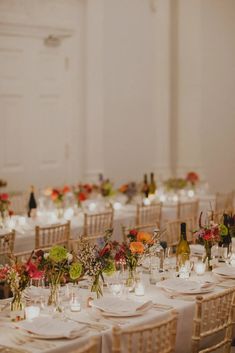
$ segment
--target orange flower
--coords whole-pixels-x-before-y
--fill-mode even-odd
[[[65,185],[63,188],[63,194],[70,192],[70,190],[69,186]]]
[[[144,251],[144,246],[142,242],[131,242],[130,245],[130,251],[134,254],[142,254]]]
[[[124,193],[126,192],[128,188],[128,184],[124,184],[119,188],[119,192]]]
[[[141,231],[143,232],[138,232],[137,237],[137,241],[139,242],[143,242],[148,244],[152,242],[152,237],[150,233],[145,232]]]

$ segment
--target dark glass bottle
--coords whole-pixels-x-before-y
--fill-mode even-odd
[[[144,174],[144,179],[142,188],[142,192],[146,198],[147,196],[148,198],[149,192],[149,186],[148,181],[147,174]]]
[[[28,217],[32,216],[31,215],[31,211],[36,209],[37,207],[37,205],[34,193],[34,188],[35,187],[31,186],[31,190],[28,204]]]

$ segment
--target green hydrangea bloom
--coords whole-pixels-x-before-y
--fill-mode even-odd
[[[116,271],[115,262],[113,260],[109,260],[106,265],[103,271],[106,275],[111,275]]]
[[[228,234],[228,228],[223,224],[222,223],[219,227],[220,231],[220,235],[223,236],[227,236]]]
[[[63,247],[58,245],[53,247],[52,247],[49,253],[49,254],[48,258],[57,263],[61,262],[67,259],[67,250]]]
[[[83,268],[82,269],[82,264],[78,262],[74,263],[73,263],[70,268],[69,271],[70,278],[73,280],[75,280],[79,278],[81,276]]]

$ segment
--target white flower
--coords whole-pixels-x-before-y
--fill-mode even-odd
[[[47,259],[49,255],[49,253],[44,253],[43,257],[45,258],[43,259]]]
[[[66,257],[69,263],[70,262],[73,260],[73,255],[72,254],[68,252],[66,256]]]

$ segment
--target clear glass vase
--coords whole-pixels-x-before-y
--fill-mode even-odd
[[[57,283],[51,283],[50,286],[50,293],[48,299],[48,306],[53,306],[57,308],[58,307],[59,297],[59,293],[60,285]]]
[[[23,297],[23,292],[19,290],[15,292],[10,306],[10,316],[12,321],[18,321],[24,319],[24,309],[25,305]]]
[[[203,245],[205,245],[205,255],[203,261],[206,265],[206,270],[208,271],[212,271],[212,263],[211,265],[212,256],[211,254],[212,244],[211,244],[207,242]]]
[[[98,275],[93,276],[93,280],[91,288],[91,292],[95,292],[96,293],[96,297],[98,298],[103,295],[103,283],[101,281],[99,273]]]

